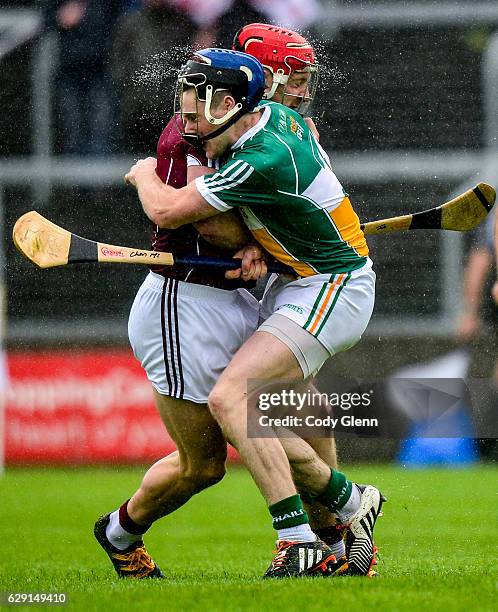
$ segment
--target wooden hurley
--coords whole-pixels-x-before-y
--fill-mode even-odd
[[[496,193],[493,187],[485,183],[479,183],[476,187],[437,207],[416,213],[367,223],[360,225],[364,232],[369,235],[408,230],[425,229],[464,231],[472,229],[478,225],[487,215],[494,205]]]
[[[18,250],[35,265],[42,269],[80,263],[106,263],[160,265],[171,266],[178,264],[192,266],[202,266],[217,267],[225,269],[238,269],[241,263],[241,259],[194,256],[186,257],[177,257],[172,253],[152,251],[138,248],[119,246],[98,242],[83,238],[56,225],[35,211],[31,211],[21,216],[16,222],[13,229],[13,241]],[[295,274],[291,269],[281,263],[268,264],[268,272]]]

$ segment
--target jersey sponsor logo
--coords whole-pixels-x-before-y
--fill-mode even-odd
[[[125,255],[123,251],[115,249],[111,249],[107,247],[101,247],[101,251],[102,255],[106,256],[117,257],[125,257]]]
[[[281,308],[288,308],[300,314],[304,314],[304,309],[296,305],[288,303],[281,306]]]
[[[286,113],[281,110],[279,110],[278,122],[277,126],[279,131],[286,133],[287,131]]]
[[[291,132],[293,132],[298,138],[298,139],[302,141],[303,139],[304,130],[303,129],[298,123],[294,117],[291,116],[289,117],[290,121],[290,126]]]

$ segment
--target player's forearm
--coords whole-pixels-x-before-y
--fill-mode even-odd
[[[178,190],[165,184],[156,175],[150,177],[146,180],[138,180],[136,183],[137,192],[144,211],[148,218],[155,224],[162,228],[174,229],[183,224],[175,213],[174,202],[175,195]]]
[[[197,230],[207,242],[217,247],[226,249],[235,250],[240,249],[248,243],[253,241],[252,236],[247,228],[236,212],[230,211],[198,222],[194,224]]]
[[[469,314],[477,314],[480,308],[483,290],[486,278],[489,273],[491,262],[491,256],[487,250],[480,249],[472,252],[465,270],[464,276],[463,297],[463,307],[465,312]]]
[[[175,229],[185,224],[193,223],[206,218],[219,214],[218,210],[208,204],[197,190],[194,182],[180,189],[176,189],[163,183],[156,174],[156,167],[157,163],[155,158],[147,158],[142,160],[138,160],[125,176],[125,181],[136,188],[144,211],[152,222],[162,228]]]
[[[491,289],[491,294],[496,305],[498,305],[498,216],[495,212],[494,231],[494,247],[495,263],[495,267],[496,277]],[[497,374],[498,372],[498,361],[497,363]]]
[[[495,263],[495,267],[497,275],[497,280],[498,278],[498,215],[495,211],[494,232],[494,245]]]

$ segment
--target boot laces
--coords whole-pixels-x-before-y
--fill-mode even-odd
[[[273,551],[276,555],[272,562],[272,567],[277,568],[281,567],[285,564],[289,550],[295,543],[286,541],[277,541],[277,549]]]
[[[117,560],[123,562],[122,571],[133,573],[140,575],[146,575],[153,571],[155,567],[155,564],[151,557],[144,547],[138,547],[138,548],[129,553],[123,554],[114,554],[113,557]]]

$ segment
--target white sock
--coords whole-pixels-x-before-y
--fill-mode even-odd
[[[317,536],[311,529],[309,523],[298,525],[293,527],[282,529],[277,530],[278,540],[282,540],[292,542],[312,542],[317,540]]]
[[[332,550],[332,554],[338,559],[344,556],[345,556],[346,552],[345,545],[343,540],[341,540],[333,544],[329,544],[330,549]]]
[[[106,536],[110,543],[116,548],[120,550],[124,550],[136,542],[141,540],[143,536],[142,535],[132,534],[123,529],[119,521],[119,509],[110,515],[110,521],[106,529]]]
[[[347,502],[340,510],[336,511],[336,515],[337,514],[341,523],[346,523],[350,520],[360,507],[361,497],[361,492],[354,482],[352,486],[351,496]]]

